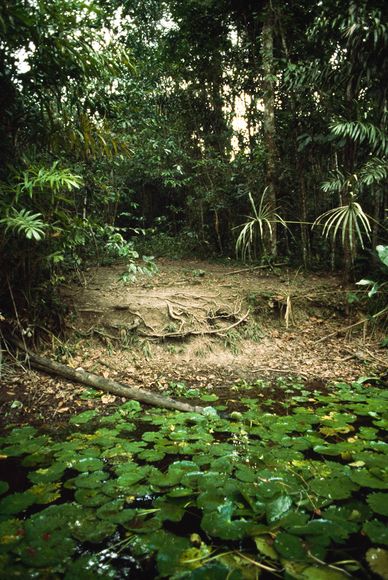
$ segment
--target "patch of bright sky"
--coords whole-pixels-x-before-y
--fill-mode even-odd
[[[15,61],[18,72],[21,74],[27,73],[31,68],[31,67],[28,61],[29,57],[32,55],[36,48],[35,44],[33,42],[29,42],[28,49],[22,48],[16,51],[14,57],[15,55]]]

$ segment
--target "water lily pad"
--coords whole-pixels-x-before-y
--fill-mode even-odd
[[[99,543],[114,533],[117,527],[115,523],[106,520],[102,520],[92,513],[85,514],[70,525],[70,530],[73,537],[81,542],[86,542]]]
[[[332,500],[340,500],[345,499],[351,496],[353,492],[359,488],[349,477],[336,477],[332,478],[323,478],[315,479],[310,482],[310,488],[319,496]]]
[[[88,422],[92,419],[96,417],[98,411],[94,410],[88,410],[70,418],[68,423],[75,425],[80,425],[84,424]]]
[[[384,580],[388,580],[388,550],[380,548],[370,548],[366,554],[366,559],[372,571],[379,576]]]
[[[58,483],[39,483],[31,487],[28,491],[34,495],[36,499],[34,500],[38,504],[48,504],[53,502],[57,500],[61,495],[60,489],[62,484]]]
[[[114,580],[116,577],[116,570],[111,566],[105,562],[99,560],[98,556],[85,555],[80,557],[69,565],[64,576],[64,580]]]
[[[223,504],[219,505],[217,509],[213,511],[205,512],[201,521],[201,526],[204,531],[211,536],[220,538],[226,540],[234,540],[241,539],[245,536],[249,529],[250,523],[243,519],[232,519],[234,508],[232,501],[227,501]]]
[[[258,536],[253,538],[259,553],[274,560],[278,560],[278,555],[276,551],[272,546],[273,542],[269,537],[262,536]]]
[[[220,398],[215,394],[204,394],[199,398],[203,401],[208,402],[213,402],[218,400]]]
[[[353,471],[350,476],[352,480],[356,483],[361,486],[370,488],[375,489],[388,489],[388,472],[383,471],[376,468],[371,468],[371,470],[365,469],[358,469]],[[375,469],[373,473],[372,469]]]
[[[154,504],[155,508],[158,508],[159,510],[157,517],[163,521],[167,520],[175,522],[181,521],[185,513],[185,509],[186,499],[182,504],[182,501],[178,500],[169,499],[164,497],[160,497],[155,500]]]
[[[74,540],[66,535],[66,531],[62,532],[58,530],[53,533],[48,533],[31,540],[18,546],[15,551],[25,565],[31,567],[44,568],[57,565],[64,565],[72,556],[76,548],[76,544]]]
[[[181,570],[181,564],[180,559],[183,553],[190,547],[190,543],[186,538],[182,538],[162,530],[153,534],[148,538],[148,542],[151,549],[157,551],[157,567],[161,577],[169,577],[173,576],[175,572]]]
[[[25,534],[23,522],[21,520],[14,518],[0,521],[0,554],[10,551],[17,544],[22,540]]]
[[[99,458],[93,457],[81,457],[74,461],[71,466],[74,470],[75,469],[80,472],[85,472],[100,471],[104,468],[104,463]]]
[[[348,537],[353,529],[353,526],[345,525],[341,525],[338,521],[320,518],[311,520],[304,525],[290,527],[288,532],[300,536],[320,536],[329,538],[340,542]]]
[[[21,513],[34,504],[36,500],[36,496],[32,493],[28,491],[19,493],[19,492],[11,494],[7,496],[0,501],[0,514],[3,516],[11,515]]]
[[[40,483],[48,483],[57,481],[61,479],[66,468],[66,465],[62,462],[55,462],[50,466],[46,468],[40,468],[33,472],[29,473],[28,478],[32,482],[37,484]]]
[[[372,493],[367,496],[367,501],[369,505],[373,510],[376,513],[386,516],[388,516],[388,493],[376,492],[377,493]]]
[[[278,520],[288,512],[292,505],[292,499],[287,495],[282,495],[267,504],[266,510],[268,523],[272,523]]]
[[[299,538],[286,532],[281,532],[277,534],[274,543],[274,547],[279,555],[286,559],[300,561],[306,560],[307,556],[305,551],[303,547],[302,540]]]
[[[65,562],[70,558],[74,551],[76,546],[75,542],[70,538],[69,529],[70,524],[79,516],[79,511],[74,504],[65,504],[63,505],[51,506],[32,516],[28,519],[25,525],[25,540],[16,551],[26,565],[34,567],[42,567],[51,566]]]
[[[363,530],[374,543],[388,545],[388,528],[385,524],[380,521],[375,519],[369,521],[364,524]]]
[[[362,426],[359,430],[359,437],[364,438],[362,439],[372,440],[376,439],[377,433],[378,433],[377,429],[371,428],[373,427],[369,427]]]
[[[101,505],[109,501],[109,497],[102,492],[100,488],[94,489],[82,488],[76,490],[74,495],[76,502],[83,506],[92,507],[96,507]]]
[[[8,491],[9,489],[9,484],[5,481],[0,480],[0,495],[2,495]]]
[[[125,501],[120,498],[106,503],[97,509],[96,513],[98,517],[102,520],[110,522],[116,524],[122,524],[126,522],[131,521],[134,517],[134,510],[130,509],[124,509]]]
[[[95,490],[103,485],[108,478],[108,474],[102,471],[96,471],[92,472],[86,472],[82,473],[76,477],[72,480],[76,488],[94,489]]]

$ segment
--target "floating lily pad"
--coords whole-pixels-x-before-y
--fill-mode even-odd
[[[84,424],[88,422],[92,419],[96,417],[98,411],[94,410],[88,410],[70,418],[69,423],[72,424],[76,425],[80,425]]]
[[[16,514],[21,513],[24,511],[36,502],[36,496],[32,493],[28,491],[23,492],[19,493],[18,492],[7,496],[0,501],[0,514],[4,516]]]
[[[153,449],[148,449],[150,450],[145,450],[139,453],[138,456],[139,459],[150,462],[156,462],[162,460],[165,456],[166,455],[164,451]]]
[[[276,537],[274,543],[274,547],[279,555],[286,559],[299,561],[302,560],[302,561],[306,559],[306,553],[303,547],[302,540],[294,535],[284,532],[280,532]]]
[[[127,522],[133,520],[135,515],[134,510],[130,509],[124,509],[125,501],[122,499],[116,499],[106,503],[96,510],[97,517],[103,520],[116,524],[122,524]]]
[[[366,559],[372,571],[379,576],[384,580],[388,580],[388,550],[380,548],[370,548],[366,554]]]
[[[99,458],[93,457],[81,457],[74,461],[71,466],[74,470],[75,469],[80,472],[86,472],[99,471],[103,469],[104,463]]]
[[[59,483],[39,483],[41,484],[36,484],[30,488],[29,488],[28,492],[33,494],[36,497],[35,502],[38,504],[48,504],[53,502],[57,500],[61,495],[60,489],[62,485]]]
[[[76,490],[74,495],[76,502],[83,506],[92,507],[97,507],[109,501],[109,497],[102,492],[100,486],[96,489],[82,488]]]
[[[273,523],[283,517],[288,511],[291,507],[293,502],[291,498],[287,495],[282,495],[267,504],[266,510],[268,523]]]
[[[373,468],[370,470],[366,469],[358,469],[353,471],[350,476],[352,480],[356,483],[361,486],[370,488],[375,489],[388,489],[388,473],[382,470],[378,470],[377,468]],[[374,469],[374,473],[372,470]]]
[[[374,543],[388,545],[388,527],[384,523],[380,521],[375,519],[369,521],[364,524],[363,530]]]
[[[9,484],[5,481],[0,480],[0,495],[2,495],[8,491],[9,489]]]
[[[217,509],[213,511],[205,512],[201,521],[201,526],[203,530],[211,536],[220,538],[226,540],[235,540],[243,538],[249,530],[250,523],[243,519],[232,519],[234,508],[232,501],[228,501],[223,504],[219,505]]]
[[[208,402],[213,402],[218,400],[220,398],[215,394],[204,394],[199,398],[203,401]]]
[[[148,538],[148,542],[151,549],[157,551],[157,558],[156,558],[158,570],[161,577],[171,577],[177,571],[181,570],[181,562],[180,560],[183,553],[191,546],[187,539],[180,537],[162,530],[153,534]]]
[[[23,522],[19,519],[13,518],[0,521],[0,554],[5,553],[9,551],[24,538],[25,533],[24,526]]]
[[[367,502],[374,512],[388,517],[388,493],[377,492],[369,494],[367,498]]]
[[[97,489],[102,486],[104,482],[109,478],[108,474],[102,471],[95,471],[93,472],[88,472],[82,473],[73,479],[74,485],[78,488],[93,489]]]
[[[179,522],[183,517],[185,513],[185,509],[186,499],[182,504],[182,501],[178,500],[169,499],[164,497],[158,497],[154,503],[154,506],[159,509],[157,517],[163,521],[167,520],[175,522]]]
[[[336,477],[332,478],[325,478],[315,479],[310,482],[310,488],[319,496],[332,500],[340,500],[345,499],[351,496],[353,492],[357,490],[358,486],[348,477]]]
[[[57,481],[61,479],[66,468],[66,465],[62,462],[55,462],[50,466],[46,468],[41,468],[29,474],[28,477],[30,481],[37,484],[40,483],[48,483]]]
[[[85,555],[87,556],[82,556],[70,564],[64,577],[64,580],[95,580],[96,578],[99,580],[114,580],[116,577],[116,570],[111,566],[105,562],[100,560],[98,556]]]
[[[74,551],[76,546],[75,542],[70,538],[70,525],[79,515],[79,511],[74,504],[65,504],[67,505],[52,506],[34,515],[26,522],[25,527],[26,532],[24,542],[15,550],[26,565],[34,567],[42,567],[51,566],[65,562],[70,558]]]
[[[70,530],[73,537],[81,542],[100,543],[115,532],[116,528],[116,524],[99,518],[94,514],[90,513],[86,513],[70,525]]]

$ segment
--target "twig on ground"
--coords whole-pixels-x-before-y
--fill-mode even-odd
[[[271,264],[257,266],[253,266],[241,269],[226,273],[225,275],[228,276],[237,274],[245,272],[248,272],[260,269],[269,269],[267,268],[273,269],[273,267],[280,267],[288,264],[284,263],[277,263],[279,264],[275,264],[271,265]]]
[[[361,325],[369,322],[372,320],[377,318],[387,312],[388,312],[388,307],[386,307],[377,313],[369,317],[357,322],[347,326],[343,327],[316,341],[316,344],[320,343],[341,333]]]

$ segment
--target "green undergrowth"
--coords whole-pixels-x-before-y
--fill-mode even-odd
[[[0,439],[0,578],[55,579],[156,578],[230,580],[261,578],[332,580],[351,578],[388,578],[388,470],[386,434],[388,426],[388,392],[367,383],[335,384],[322,391],[307,389],[301,382],[281,381],[276,389],[283,389],[284,398],[273,401],[273,387],[262,382],[236,387],[230,394],[239,401],[241,410],[222,416],[225,405],[218,409],[220,415],[172,412],[158,409],[145,409],[133,401],[123,404],[109,417],[90,410],[71,419],[69,430],[58,439],[29,426],[14,429]],[[217,396],[206,399],[217,407]]]

